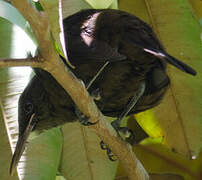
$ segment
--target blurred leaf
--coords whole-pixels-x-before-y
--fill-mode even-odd
[[[180,155],[176,153],[173,152],[164,145],[162,145],[160,139],[147,138],[137,145],[134,148],[135,153],[146,169],[149,174],[159,174],[168,175],[175,175],[180,178],[181,177],[182,177],[186,180],[200,180],[202,177],[202,150],[201,152],[197,159],[193,160],[188,160]],[[117,177],[122,177],[126,176],[126,175],[123,169],[119,163],[117,174]],[[167,176],[165,176],[161,178],[167,178]],[[173,178],[169,178],[173,180],[175,176]],[[180,175],[180,177],[178,176],[176,175]],[[152,179],[153,180],[153,178],[151,175]]]
[[[115,2],[113,1],[118,1],[116,0],[84,0],[92,6],[92,8],[96,8],[94,9],[98,8],[103,9],[104,8],[108,8]]]
[[[113,0],[112,4],[108,7],[111,9],[118,9],[118,0]]]
[[[185,179],[181,176],[172,174],[150,174],[150,176],[152,179],[153,180],[183,180]]]
[[[171,151],[164,145],[163,145],[159,143],[154,139],[148,138],[136,146],[135,146],[134,150],[136,154],[139,159],[143,164],[143,165],[149,173],[163,173],[178,174],[182,176],[187,180],[194,180],[199,179],[200,175],[201,169],[199,169],[201,163],[201,157],[195,160],[188,160],[177,154]]]
[[[1,36],[0,43],[0,50],[1,48],[0,54],[0,58],[5,58],[9,57],[16,58],[24,58],[31,53],[32,55],[35,54],[36,48],[35,44],[33,42],[23,30],[17,26],[12,24],[8,21],[5,19],[0,17],[0,38]],[[26,47],[25,45],[26,43]]]
[[[60,55],[64,57],[65,58],[67,63],[72,67],[73,67],[70,62],[69,62],[67,58],[67,54],[66,50],[64,37],[63,26],[62,8],[62,1],[60,0],[40,0],[40,2],[45,12],[47,13],[49,21],[51,28],[51,32],[56,44],[56,48]]]
[[[26,29],[26,27],[25,29],[27,23],[23,16],[19,13],[17,9],[15,8],[10,4],[6,2],[1,0],[0,3],[0,7],[1,11],[0,12],[0,16],[8,20],[14,24],[15,24],[22,28],[23,30]]]
[[[63,9],[62,7],[63,18],[65,18],[83,9],[88,9],[92,8],[86,1],[82,0],[64,0],[62,1],[62,5]]]
[[[14,24],[18,26],[29,35],[29,37],[34,41],[32,42],[36,43],[36,40],[31,28],[29,24],[19,12],[18,10],[8,3],[4,2],[5,1],[0,0],[0,17],[7,19],[9,21]]]
[[[202,1],[200,0],[189,0],[193,8],[196,13],[196,14],[199,19],[201,18],[202,20]]]
[[[64,142],[63,143],[63,152],[61,164],[61,174],[68,180],[81,180],[85,179],[86,180],[90,179],[103,180],[113,180],[116,172],[117,162],[113,162],[109,160],[105,150],[100,149],[100,140],[92,130],[79,124],[80,123],[74,122],[76,123],[69,123],[65,124],[62,128]]]

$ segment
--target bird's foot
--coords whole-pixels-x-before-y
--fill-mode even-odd
[[[112,122],[111,125],[113,126],[117,133],[119,137],[125,141],[131,144],[132,145],[136,144],[135,141],[135,136],[133,131],[127,127],[120,127],[119,122],[118,124],[116,120]]]
[[[75,112],[77,116],[79,121],[82,125],[87,126],[95,125],[97,122],[98,121],[94,122],[90,122],[88,117],[85,116],[78,108],[79,107],[75,107]]]
[[[102,141],[100,142],[100,146],[102,150],[106,150],[108,158],[110,159],[108,160],[115,161],[117,160],[117,158],[112,152],[110,148]]]

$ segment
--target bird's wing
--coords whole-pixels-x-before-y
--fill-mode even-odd
[[[122,54],[119,53],[117,48],[113,48],[103,41],[93,40],[91,44],[87,45],[83,40],[82,42],[80,37],[76,37],[78,38],[73,38],[72,37],[73,41],[69,41],[67,53],[68,53],[71,63],[76,64],[93,62],[120,61],[126,59],[126,56]]]

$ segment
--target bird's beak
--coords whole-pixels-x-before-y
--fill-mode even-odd
[[[14,152],[10,166],[10,175],[13,175],[15,169],[24,151],[26,143],[27,140],[29,135],[33,129],[37,122],[35,118],[34,119],[35,114],[32,114],[32,115],[29,120],[29,122],[23,134],[19,136],[15,150],[15,152]]]

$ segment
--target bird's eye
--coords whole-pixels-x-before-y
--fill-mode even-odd
[[[30,103],[26,103],[24,106],[24,109],[26,113],[29,113],[33,111],[33,104],[29,102]]]

